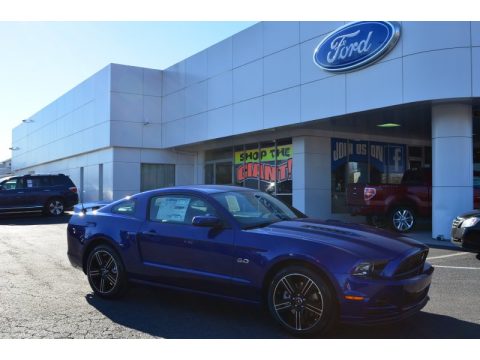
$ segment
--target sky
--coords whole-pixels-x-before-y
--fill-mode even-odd
[[[11,157],[11,130],[41,109],[110,63],[115,63],[159,69],[164,69],[254,24],[255,22],[196,21],[186,22],[161,21],[151,22],[60,22],[0,22],[0,103],[0,161]]]

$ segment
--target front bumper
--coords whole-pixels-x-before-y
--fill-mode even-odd
[[[452,227],[451,234],[451,243],[462,248],[472,250],[480,250],[480,231],[474,228],[470,228]]]
[[[434,269],[430,264],[425,263],[422,273],[411,278],[405,279],[359,279],[349,276],[345,280],[343,297],[340,301],[340,321],[344,323],[364,325],[368,325],[389,323],[399,321],[409,317],[417,313],[426,305],[429,300],[428,293]],[[361,301],[346,300],[347,295],[355,296],[365,298]]]

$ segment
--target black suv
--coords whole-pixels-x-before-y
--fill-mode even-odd
[[[74,205],[78,203],[78,199],[77,188],[69,177],[63,174],[56,175],[29,175],[8,177],[0,180],[0,213],[11,212],[42,211],[45,215],[56,216],[62,215],[64,211],[72,209]]]

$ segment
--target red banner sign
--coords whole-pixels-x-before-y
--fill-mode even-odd
[[[236,168],[236,179],[238,182],[242,182],[247,179],[254,178],[260,178],[261,181],[272,182],[281,182],[291,180],[292,174],[292,159],[287,160],[289,161],[283,163],[276,166],[265,163],[247,163]]]

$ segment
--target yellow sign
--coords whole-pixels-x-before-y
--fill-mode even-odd
[[[292,158],[293,152],[292,146],[290,143],[289,145],[277,146],[276,151],[274,146],[265,148],[240,151],[235,152],[235,164],[237,165],[246,163],[259,162],[275,162],[275,156],[277,161],[284,161]]]

